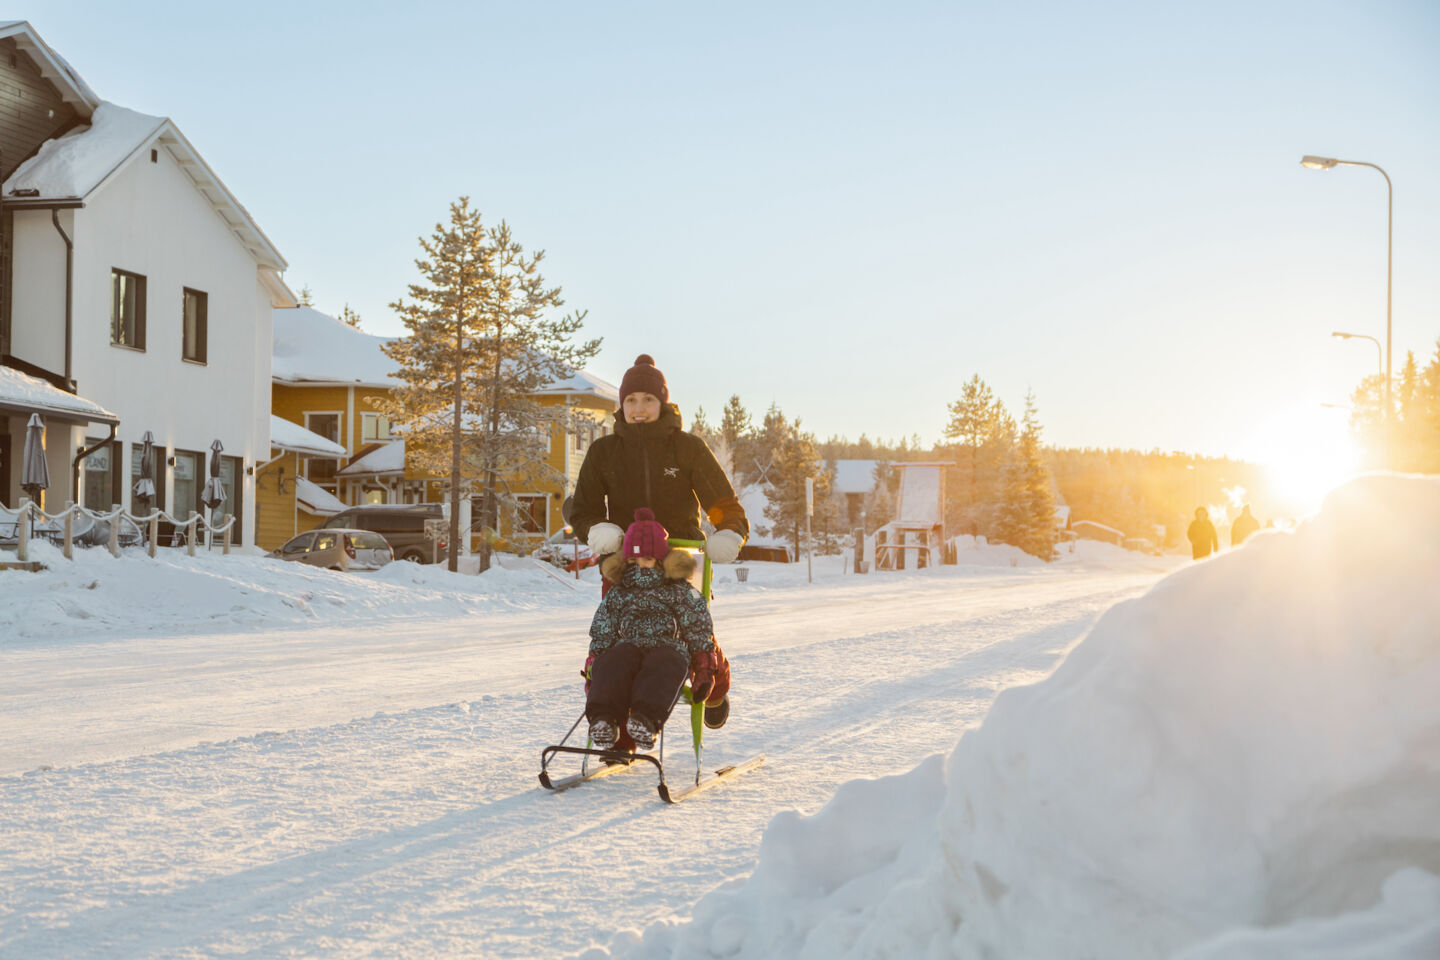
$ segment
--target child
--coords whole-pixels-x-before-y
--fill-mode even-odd
[[[639,508],[623,540],[623,550],[602,561],[602,574],[616,584],[603,598],[592,622],[589,656],[586,662],[589,735],[597,749],[614,750],[623,726],[640,750],[653,749],[656,734],[667,719],[687,676],[692,675],[692,694],[698,701],[711,692],[719,665],[712,636],[712,622],[705,600],[688,581],[696,563],[689,551],[669,548],[666,531],[648,508]]]

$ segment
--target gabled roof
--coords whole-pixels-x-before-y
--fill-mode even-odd
[[[618,404],[619,400],[618,387],[595,376],[587,371],[571,372],[568,378],[550,384],[539,390],[535,391],[535,395],[581,395],[592,396]]]
[[[27,55],[35,64],[43,77],[58,90],[63,100],[68,103],[83,117],[88,118],[100,103],[100,99],[63,57],[50,48],[27,21],[2,21],[0,25],[0,38],[12,39],[19,50]]]
[[[299,508],[313,515],[322,516],[332,516],[346,509],[346,505],[324,489],[304,477],[294,477],[296,498]]]
[[[380,348],[393,339],[364,333],[311,307],[274,310],[272,381],[282,383],[316,383],[372,386],[391,390],[401,384],[389,375],[397,368],[395,363]]]
[[[163,147],[259,266],[281,273],[288,265],[269,239],[170,119],[147,115],[102,101],[95,107],[89,124],[47,141],[3,183],[3,201],[10,206],[68,204],[80,205],[105,186],[127,165],[151,147]]]

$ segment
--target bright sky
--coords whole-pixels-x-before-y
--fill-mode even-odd
[[[246,5],[52,0],[20,11],[106,100],[173,118],[288,258],[291,287],[310,286],[321,310],[357,309],[370,333],[402,332],[387,306],[414,280],[417,245],[460,194],[548,256],[546,273],[606,344],[591,369],[615,383],[638,352],[652,352],[688,418],[700,404],[714,417],[733,392],[758,414],[773,401],[817,434],[938,440],[963,380],[978,372],[1017,415],[1032,387],[1049,443],[1191,450],[1263,460],[1281,440],[1323,450],[1343,434],[1345,412],[1327,409],[1377,366],[1372,343],[1330,339],[1333,329],[1385,337],[1386,196],[1384,178],[1370,169],[1303,170],[1304,153],[1376,162],[1395,180],[1394,367],[1409,349],[1432,356],[1440,320],[1440,4],[1427,0],[1135,3],[382,3],[254,0]]]

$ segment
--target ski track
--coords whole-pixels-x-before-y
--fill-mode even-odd
[[[977,723],[999,689],[1043,677],[1105,608],[1146,588],[1155,577],[1127,572],[924,584],[883,582],[863,591],[759,594],[716,620],[732,658],[736,682],[731,725],[706,739],[706,769],[765,751],[767,765],[674,808],[660,802],[649,765],[558,794],[546,794],[537,783],[539,747],[557,741],[582,708],[576,671],[586,614],[515,615],[456,653],[439,624],[419,649],[371,638],[346,651],[348,671],[386,670],[401,690],[375,702],[424,702],[408,709],[197,744],[193,724],[176,726],[185,747],[0,777],[0,957],[523,957],[564,955],[680,912],[717,884],[749,874],[766,824],[781,810],[815,811],[846,780],[906,771]],[[245,636],[256,656],[201,651],[154,686],[188,703],[195,686],[235,681],[236,674],[303,675],[270,697],[319,696],[336,677],[314,667],[315,649],[283,649],[294,638]],[[679,725],[666,753],[668,782],[681,788],[694,771],[688,739]],[[86,697],[101,696],[94,672],[78,662],[64,672],[81,686],[65,702],[83,714]],[[483,682],[464,670],[527,643],[511,670],[492,663]],[[35,709],[46,685],[21,678],[31,687],[9,720]],[[119,698],[143,722],[166,723],[163,710]],[[494,689],[475,699],[448,700],[451,690]],[[363,701],[375,682],[366,680],[346,695]],[[127,676],[138,683],[158,660]]]

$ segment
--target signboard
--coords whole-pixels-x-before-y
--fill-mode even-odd
[[[87,471],[109,472],[110,466],[110,453],[111,449],[108,445],[96,450],[86,457],[84,466]]]
[[[427,539],[436,540],[442,540],[447,536],[449,527],[449,520],[445,518],[436,518],[424,520],[425,535]]]

